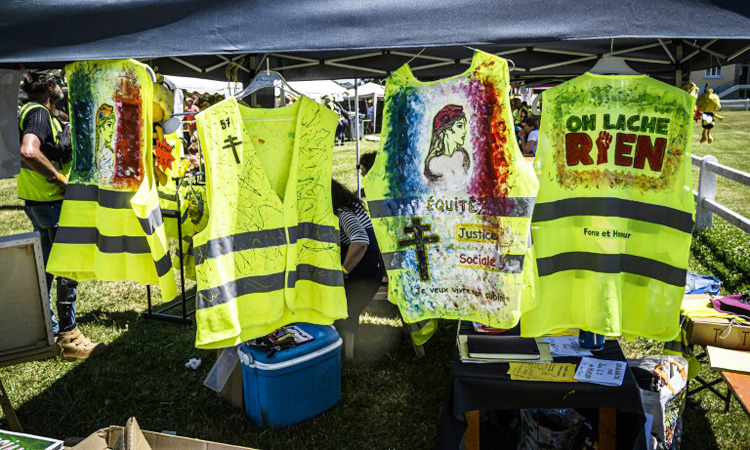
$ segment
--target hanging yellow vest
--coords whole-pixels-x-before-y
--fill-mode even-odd
[[[206,189],[205,185],[199,185],[188,182],[180,188],[181,201],[184,201],[186,211],[185,214],[186,219],[182,225],[182,236],[180,240],[183,255],[182,268],[185,277],[196,281],[195,264],[195,259],[193,253],[193,239],[194,235],[206,228],[208,221],[208,212],[206,204]],[[179,255],[177,253],[173,260],[173,267],[178,270],[180,267]]]
[[[516,325],[521,313],[522,295],[532,293],[534,264],[530,264],[529,227],[538,183],[532,168],[524,159],[513,134],[513,120],[508,96],[509,80],[507,60],[477,51],[468,70],[460,75],[432,82],[416,80],[407,64],[394,72],[387,80],[381,146],[372,169],[366,175],[364,185],[374,228],[388,271],[390,300],[399,306],[404,320],[414,322],[430,318],[474,320],[490,326],[507,328]]]
[[[17,187],[18,197],[22,199],[41,202],[46,202],[62,200],[64,197],[64,191],[57,185],[47,180],[46,177],[32,169],[22,158],[20,172],[17,179]],[[44,108],[49,115],[50,126],[55,144],[59,143],[59,136],[63,131],[63,127],[57,118],[54,118],[47,108],[42,104],[34,102],[28,102],[21,109],[19,113],[19,126],[23,132],[23,123],[28,113],[33,110],[39,108]],[[51,161],[57,168],[62,173],[67,177],[70,171],[71,163],[69,162],[61,165]]]
[[[152,82],[147,67],[133,60],[115,61],[86,61],[66,65],[69,87],[73,165],[61,212],[59,226],[47,268],[48,272],[80,281],[95,279],[109,281],[130,280],[144,285],[159,283],[163,300],[173,300],[176,290],[158,198],[152,163]]]
[[[180,173],[182,149],[183,145],[181,137],[182,131],[178,131],[163,137],[172,148],[171,153],[174,159],[172,166],[165,171],[167,178],[167,185],[162,185],[157,182],[157,187],[160,206],[164,220],[165,228],[165,232],[168,238],[178,239],[177,214],[177,182],[172,178],[184,175]],[[180,198],[180,216],[183,227],[187,219],[187,205],[183,198]]]
[[[194,237],[194,252],[197,277],[196,346],[200,348],[223,348],[265,335],[279,327],[294,322],[329,324],[348,315],[338,241],[338,220],[332,210],[331,191],[333,140],[337,119],[335,113],[305,97],[290,106],[274,109],[256,109],[240,106],[233,97],[225,100],[196,115],[198,132],[206,164],[208,226]]]
[[[531,225],[539,277],[539,301],[537,307],[523,316],[522,331],[523,335],[535,336],[573,327],[609,336],[636,335],[658,340],[673,340],[679,333],[679,314],[685,286],[694,210],[691,176],[691,122],[695,99],[684,91],[643,75],[599,75],[587,73],[544,92],[541,130],[535,164],[541,185]]]

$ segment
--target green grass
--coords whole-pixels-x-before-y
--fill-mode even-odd
[[[435,337],[427,344],[427,357],[416,358],[408,339],[399,326],[398,313],[388,302],[374,302],[363,316],[353,362],[342,363],[342,402],[330,411],[303,424],[280,430],[261,430],[244,417],[244,413],[226,404],[201,384],[216,357],[215,352],[194,349],[194,328],[144,320],[139,314],[146,309],[146,289],[131,283],[83,282],[79,289],[79,325],[86,334],[109,345],[109,351],[100,358],[83,362],[69,362],[53,359],[0,369],[0,376],[28,432],[58,438],[87,435],[97,429],[112,424],[124,424],[128,417],[135,415],[144,430],[174,430],[181,435],[264,449],[381,448],[409,449],[432,448],[446,387],[455,339],[455,324],[444,321]],[[704,392],[688,402],[685,414],[684,449],[731,449],[747,447],[750,423],[735,400],[729,414],[723,414],[718,398]],[[714,228],[695,237],[689,270],[700,273],[715,274],[728,286],[749,290],[747,251],[750,246],[748,236],[716,218]],[[695,127],[693,152],[700,155],[712,153],[724,164],[750,171],[750,157],[745,154],[750,128],[750,112],[728,112],[714,130],[715,143],[699,146],[700,126]],[[0,181],[0,236],[32,231],[16,196],[14,179]],[[356,186],[354,144],[350,143],[334,150],[334,177],[354,190]],[[720,180],[717,200],[750,216],[750,191]],[[623,346],[630,357],[660,353],[661,344],[641,339]],[[194,356],[204,360],[199,370],[185,369],[184,363]],[[362,141],[362,152],[375,151],[379,144]],[[704,367],[702,375],[710,380],[716,377]]]

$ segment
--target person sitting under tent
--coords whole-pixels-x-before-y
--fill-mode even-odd
[[[348,308],[348,318],[335,322],[335,326],[344,339],[346,357],[350,360],[353,355],[354,337],[358,326],[360,314],[375,296],[386,274],[385,267],[373,228],[371,220],[360,199],[336,180],[332,180],[332,204],[335,214],[339,217],[342,268]]]

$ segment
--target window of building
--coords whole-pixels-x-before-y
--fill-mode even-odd
[[[705,72],[705,77],[708,78],[721,78],[722,76],[722,67],[718,66],[719,67],[714,67],[706,69]]]

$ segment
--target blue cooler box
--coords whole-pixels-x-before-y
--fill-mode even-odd
[[[276,428],[303,422],[331,408],[341,400],[341,349],[342,341],[334,327],[299,322],[296,326],[313,336],[313,340],[292,348],[279,351],[269,358],[267,353],[258,348],[242,344],[238,349],[242,370],[245,412],[259,427]]]

